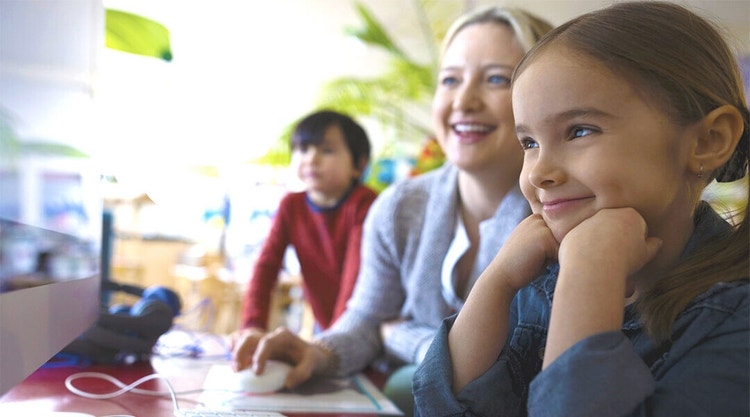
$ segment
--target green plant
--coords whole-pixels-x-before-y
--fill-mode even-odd
[[[31,155],[44,156],[61,156],[75,158],[85,158],[89,156],[81,151],[71,146],[62,143],[34,140],[31,139],[22,141],[19,138],[14,126],[15,121],[10,112],[0,106],[0,162],[4,165],[12,165],[18,161],[21,156]]]
[[[381,154],[374,159],[391,156],[397,144],[420,144],[432,136],[431,127],[423,122],[429,119],[431,100],[435,88],[437,67],[439,59],[438,45],[454,16],[460,12],[461,3],[436,0],[410,0],[416,13],[419,32],[429,56],[426,62],[419,62],[403,50],[373,14],[360,2],[354,3],[360,22],[360,26],[344,28],[344,33],[372,47],[386,52],[389,60],[387,68],[381,75],[371,78],[362,78],[347,76],[330,80],[322,86],[316,105],[317,109],[330,109],[346,113],[356,118],[366,117],[377,121],[389,136],[383,144]],[[296,120],[282,131],[279,138],[264,156],[251,162],[270,165],[287,166],[290,160],[289,142]]]
[[[105,44],[109,48],[139,55],[159,58],[169,62],[173,59],[172,55],[169,30],[160,23],[136,14],[106,8],[105,13],[106,21]]]

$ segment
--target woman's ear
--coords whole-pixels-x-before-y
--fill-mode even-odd
[[[696,143],[691,158],[691,168],[697,175],[702,175],[704,169],[707,175],[723,165],[732,155],[740,139],[744,128],[742,115],[737,108],[731,105],[723,105],[708,113],[701,122],[701,134]]]

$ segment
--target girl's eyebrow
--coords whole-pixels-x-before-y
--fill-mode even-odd
[[[590,116],[610,118],[614,117],[614,115],[593,107],[585,107],[583,108],[578,108],[565,111],[558,114],[555,118],[559,120],[567,120],[579,117]]]
[[[544,122],[561,123],[573,119],[581,117],[594,117],[611,119],[615,117],[614,115],[596,108],[590,107],[584,107],[582,108],[576,108],[564,111],[553,115],[545,119]],[[527,133],[530,128],[523,124],[517,124],[515,130],[517,134]]]

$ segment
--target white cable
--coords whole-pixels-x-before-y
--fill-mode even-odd
[[[71,392],[85,398],[96,399],[110,399],[121,395],[128,392],[142,395],[157,396],[170,396],[174,407],[175,412],[180,410],[177,401],[176,393],[168,379],[162,375],[158,374],[147,375],[128,385],[110,375],[98,372],[82,372],[68,376],[65,381],[66,388]],[[73,381],[82,378],[95,378],[105,380],[120,388],[116,391],[104,394],[96,394],[84,391],[77,388],[73,385]],[[151,379],[161,379],[167,384],[168,392],[138,389],[136,387]],[[184,391],[182,394],[197,392],[203,390]]]

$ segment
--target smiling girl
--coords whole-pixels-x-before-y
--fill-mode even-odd
[[[678,5],[659,2],[625,2],[578,18],[549,33],[520,63],[513,77],[512,96],[517,135],[525,156],[519,184],[533,211],[516,229],[475,285],[461,313],[445,322],[414,378],[414,388],[419,415],[578,416],[746,416],[750,411],[750,314],[748,218],[739,214],[728,223],[700,198],[710,181],[735,181],[747,174],[749,116],[736,61],[718,31],[704,19]]]

